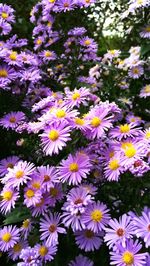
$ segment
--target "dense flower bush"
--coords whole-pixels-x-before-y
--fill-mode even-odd
[[[3,265],[33,266],[44,265],[92,266],[96,265],[139,266],[150,266],[149,248],[150,244],[149,171],[150,167],[150,129],[148,121],[149,115],[150,80],[149,75],[149,48],[150,28],[148,19],[146,15],[150,5],[149,0],[133,0],[129,2],[128,9],[120,15],[120,19],[126,24],[132,15],[134,22],[138,21],[139,31],[135,33],[134,29],[128,29],[127,34],[131,35],[135,42],[128,50],[111,49],[100,55],[99,50],[99,44],[94,40],[90,31],[85,28],[86,24],[85,12],[95,0],[42,0],[35,5],[31,11],[30,21],[33,25],[32,38],[19,38],[12,30],[17,15],[12,7],[6,4],[0,3],[0,29],[1,33],[0,50],[0,69],[1,105],[0,109],[1,143],[0,178],[1,176],[0,205],[1,215],[0,248]],[[140,41],[136,42],[136,33]]]

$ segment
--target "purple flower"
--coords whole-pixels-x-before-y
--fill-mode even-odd
[[[2,190],[0,195],[2,199],[1,198],[0,204],[1,212],[6,214],[7,213],[11,211],[11,209],[15,207],[16,200],[19,198],[19,192],[18,192],[11,188],[8,188],[4,186],[3,190]]]
[[[129,265],[132,266],[140,266],[145,265],[147,253],[138,253],[142,246],[137,239],[134,243],[132,239],[131,239],[129,240],[128,240],[125,247],[124,247],[120,244],[121,245],[117,245],[117,254],[116,252],[112,252],[110,253],[111,257],[110,258],[111,260],[110,265],[125,266]]]
[[[55,124],[54,124],[50,126],[45,129],[44,133],[40,134],[43,150],[46,154],[47,155],[58,154],[60,149],[61,151],[66,145],[66,143],[69,139],[70,141],[70,126],[64,122],[63,123]]]
[[[139,97],[142,98],[150,97],[150,85],[148,85],[150,84],[146,85],[142,88],[140,92]]]
[[[7,174],[8,173],[8,169],[10,168],[14,168],[15,164],[19,161],[19,157],[17,156],[12,156],[8,157],[4,159],[3,158],[0,162],[0,176],[3,176]]]
[[[87,97],[89,97],[90,93],[89,89],[82,87],[84,88],[76,89],[73,91],[67,90],[66,92],[66,96],[64,100],[65,100],[65,105],[72,108],[73,107],[78,107],[82,104],[86,105]]]
[[[0,3],[0,16],[3,20],[8,22],[10,23],[14,22],[13,23],[15,22],[14,14],[14,10],[15,9],[11,8],[11,6],[4,4]]]
[[[25,219],[27,220],[24,220],[20,229],[21,235],[24,239],[27,239],[28,237],[28,235],[32,229],[32,224],[30,219]]]
[[[144,74],[144,70],[142,66],[133,66],[129,71],[128,75],[129,73],[129,77],[134,78],[132,79],[137,79],[143,75]]]
[[[115,155],[107,162],[109,163],[105,163],[104,174],[107,179],[107,180],[112,181],[118,181],[121,174],[122,173],[124,172],[124,168],[122,167],[120,157]]]
[[[110,217],[110,215],[108,213],[109,210],[105,204],[101,203],[98,201],[99,202],[95,202],[89,205],[88,206],[82,216],[82,218],[81,218],[87,229],[91,230],[96,233],[97,233],[101,232],[102,228],[103,230],[106,224],[107,225],[109,221]]]
[[[24,199],[25,197],[24,202],[24,204],[28,207],[34,206],[39,203],[42,197],[41,191],[39,190],[35,190],[29,187],[27,187],[26,189],[25,187],[24,194]]]
[[[20,123],[25,120],[25,114],[22,112],[11,112],[7,114],[2,118],[0,120],[0,125],[7,129],[12,128],[10,129],[15,129],[19,124]]]
[[[4,251],[8,251],[11,248],[18,242],[19,238],[19,229],[15,226],[10,225],[8,226],[4,226],[4,228],[0,229],[0,250],[6,252]]]
[[[22,249],[24,249],[28,247],[28,244],[26,240],[21,240],[21,239],[12,247],[14,248],[10,248],[8,252],[9,257],[13,260],[13,261],[18,260],[19,257],[21,253]]]
[[[46,191],[49,192],[51,187],[54,187],[55,183],[58,183],[59,182],[57,170],[55,167],[47,165],[48,166],[43,166],[37,167],[37,173],[35,178],[37,181],[37,176],[39,176],[39,177],[42,182],[42,190],[46,192]]]
[[[46,216],[40,220],[40,232],[42,232],[40,239],[43,240],[47,239],[46,240],[46,245],[50,246],[58,243],[58,233],[66,234],[66,230],[62,227],[60,227],[60,214],[56,213],[52,214],[51,212],[48,217],[48,215],[44,215]]]
[[[86,155],[82,154],[77,154],[74,156],[73,156],[70,154],[68,158],[66,160],[62,160],[61,164],[62,165],[58,167],[59,171],[60,180],[63,182],[68,182],[70,186],[71,184],[75,185],[80,184],[83,178],[87,178],[88,173],[89,174],[91,167],[91,165],[89,159]]]
[[[102,238],[100,237],[104,234],[100,233],[94,233],[94,232],[90,230],[86,230],[86,229],[82,231],[75,232],[75,235],[76,243],[81,250],[85,250],[86,252],[91,251],[98,250],[100,247],[102,243]]]
[[[58,0],[54,6],[53,9],[54,12],[60,12],[64,11],[64,12],[72,10],[76,8],[77,6],[76,7],[77,1],[75,0]]]
[[[146,247],[149,247],[150,245],[150,208],[148,212],[144,212],[143,210],[142,215],[143,216],[138,217],[134,217],[135,233],[135,234],[137,237],[141,237],[144,241],[146,245]]]
[[[94,263],[88,258],[82,255],[78,255],[75,259],[75,260],[70,262],[69,265],[70,266],[94,266]]]
[[[136,137],[138,136],[140,132],[139,131],[140,128],[136,128],[136,125],[133,123],[129,124],[122,124],[118,126],[115,128],[111,129],[110,134],[109,132],[109,136],[113,138],[118,138],[116,139],[120,140],[124,138],[131,137]]]
[[[110,248],[111,248],[118,243],[120,244],[121,243],[124,248],[126,244],[126,240],[132,238],[134,233],[135,227],[131,218],[125,214],[119,218],[119,222],[117,219],[111,219],[108,225],[109,225],[109,229],[108,227],[105,227],[105,233],[104,240]]]
[[[1,18],[0,19],[0,33],[1,35],[5,35],[9,34],[12,28],[10,24]]]
[[[39,259],[39,255],[37,249],[29,247],[28,247],[24,249],[22,249],[20,256],[18,257],[24,261],[22,262],[17,263],[18,266],[31,266],[31,265],[35,266],[39,265],[37,266],[42,266],[42,262]]]
[[[55,246],[48,246],[45,242],[41,244],[36,244],[34,248],[36,251],[37,249],[37,251],[39,255],[39,259],[43,262],[52,261],[54,259],[54,255],[55,255],[57,251],[57,247]]]
[[[142,38],[146,38],[150,39],[150,25],[146,25],[143,29],[141,33],[140,31],[140,35]]]
[[[68,35],[75,36],[79,36],[84,34],[84,32],[85,34],[87,30],[83,27],[76,27],[68,31]]]

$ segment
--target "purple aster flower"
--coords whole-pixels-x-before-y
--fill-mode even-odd
[[[51,206],[55,206],[55,205],[57,201],[61,201],[63,199],[64,195],[63,191],[62,190],[62,184],[60,183],[56,183],[55,186],[50,188],[49,194],[50,198]]]
[[[91,139],[97,138],[101,138],[104,133],[104,132],[108,130],[112,125],[111,121],[113,117],[109,112],[109,109],[107,108],[103,105],[98,105],[92,109],[85,117],[90,123],[90,130],[87,130],[85,133],[86,137],[89,138],[93,138]]]
[[[76,27],[68,31],[68,35],[75,36],[80,36],[84,34],[84,32],[85,34],[87,30],[83,27]]]
[[[82,213],[84,212],[86,207],[92,200],[91,195],[89,195],[87,191],[81,187],[75,187],[77,188],[72,188],[69,192],[67,196],[67,200],[64,205],[63,208],[64,210],[69,211],[70,211],[71,215],[74,214]]]
[[[117,245],[117,254],[116,252],[112,252],[110,253],[111,255],[110,259],[111,259],[110,265],[127,266],[127,265],[134,266],[140,266],[145,265],[145,264],[147,253],[138,253],[142,246],[137,239],[134,243],[132,239],[131,239],[129,240],[128,240],[125,247],[124,247],[120,244],[121,245]]]
[[[56,213],[52,214],[51,212],[50,215],[45,215],[45,217],[40,220],[40,232],[42,232],[40,239],[43,240],[47,239],[46,240],[46,245],[50,246],[58,243],[58,233],[66,234],[66,230],[62,227],[60,227],[60,214]]]
[[[35,217],[42,215],[44,216],[46,212],[47,214],[48,209],[51,204],[51,200],[50,196],[44,194],[41,198],[39,202],[34,205],[36,206],[32,206],[31,209],[32,216],[36,216]]]
[[[26,189],[25,187],[24,194],[24,204],[28,207],[34,206],[40,202],[42,195],[41,191],[39,190],[35,190],[29,187],[27,187]]]
[[[134,160],[136,161],[132,164],[134,165],[131,165],[129,169],[131,173],[135,176],[139,176],[138,177],[145,175],[143,174],[147,172],[150,170],[150,168],[149,164],[144,161],[140,159],[138,160]]]
[[[90,93],[89,89],[83,87],[79,89],[75,89],[74,91],[67,90],[66,93],[65,102],[66,106],[71,107],[71,108],[76,106],[77,107],[78,107],[82,104],[86,105],[87,98],[89,97]]]
[[[143,210],[142,215],[143,216],[138,217],[134,217],[135,233],[135,234],[137,237],[141,237],[144,241],[146,245],[146,247],[149,247],[150,245],[150,209],[148,212],[144,212]]]
[[[9,34],[12,28],[10,24],[1,18],[0,19],[0,33],[1,35],[5,35]]]
[[[124,138],[131,137],[136,137],[138,136],[140,132],[139,131],[140,128],[136,128],[136,125],[133,123],[129,124],[123,124],[112,129],[111,130],[109,134],[109,136],[113,138],[118,138],[116,139],[120,140]]]
[[[0,250],[6,252],[4,251],[8,251],[11,248],[18,242],[19,238],[19,230],[16,226],[8,225],[10,226],[5,226],[1,229],[0,230]]]
[[[10,23],[15,22],[14,11],[13,7],[12,9],[11,6],[4,4],[0,3],[0,17],[4,20]]]
[[[142,38],[146,38],[150,39],[150,25],[146,25],[140,33],[140,35]]]
[[[39,52],[39,55],[43,61],[44,62],[48,62],[54,60],[56,60],[57,57],[55,52],[54,51],[44,50],[43,52],[42,50],[40,54]]]
[[[105,163],[104,174],[108,181],[118,181],[121,174],[122,173],[124,172],[124,169],[121,164],[121,160],[119,156],[114,155],[108,162],[109,163]]]
[[[142,98],[150,97],[150,85],[145,85],[140,92],[139,97]]]
[[[27,220],[24,220],[20,229],[21,236],[25,239],[27,239],[30,232],[31,232],[32,228],[32,224],[30,219],[25,219]]]
[[[22,82],[27,81],[31,81],[33,83],[37,83],[41,78],[41,74],[39,69],[36,69],[32,67],[33,68],[28,68],[28,70],[26,70],[20,71],[19,75],[20,79]]]
[[[80,182],[81,184],[82,179],[87,178],[87,176],[89,173],[91,169],[91,165],[88,157],[83,154],[77,154],[74,156],[73,156],[70,154],[66,160],[62,160],[61,164],[62,165],[58,167],[59,171],[60,180],[63,182],[68,182],[70,186],[71,184],[76,185],[78,185]]]
[[[42,262],[39,259],[39,255],[37,249],[29,247],[28,247],[24,249],[22,249],[20,256],[18,257],[24,261],[22,262],[17,263],[18,266],[31,266],[31,265],[35,266],[39,265],[37,266],[42,266]]]
[[[35,251],[36,249],[39,255],[39,259],[43,262],[52,261],[54,258],[55,253],[56,255],[57,250],[57,246],[48,246],[45,242],[41,244],[36,244],[34,248],[35,248]]]
[[[58,0],[54,6],[53,9],[54,12],[62,12],[62,11],[64,12],[72,10],[74,10],[77,6],[76,7],[77,1],[75,0]]]
[[[19,192],[18,192],[11,188],[8,188],[4,186],[3,190],[2,190],[0,195],[2,199],[1,198],[0,204],[1,212],[6,214],[7,213],[11,211],[11,209],[15,207],[15,204],[17,200],[19,197]]]
[[[37,174],[42,181],[42,190],[45,191],[49,192],[51,187],[54,187],[55,183],[58,183],[59,182],[57,170],[55,167],[47,165],[48,166],[43,166],[37,167]],[[37,175],[36,178],[37,180]]]
[[[0,120],[0,125],[7,129],[12,128],[10,129],[15,129],[19,124],[20,123],[25,120],[25,114],[22,112],[11,112],[7,114],[2,118]]]
[[[82,218],[82,214],[79,212],[76,214],[71,214],[71,212],[69,211],[64,211],[62,216],[60,217],[62,217],[62,221],[65,226],[65,227],[69,228],[71,225],[71,227],[73,231],[77,231],[80,230],[80,231],[86,228],[84,223],[83,222],[81,218]]]
[[[9,168],[9,171],[7,175],[2,179],[2,183],[7,183],[7,186],[17,188],[19,189],[20,185],[24,185],[22,184],[27,183],[27,181],[31,179],[31,174],[33,174],[35,168],[33,164],[25,161],[19,161],[14,167],[13,169]]]
[[[97,50],[97,44],[93,39],[88,37],[88,36],[81,38],[79,42],[81,46],[82,46],[87,49],[89,50],[87,51],[95,49]]]
[[[55,124],[54,124],[50,126],[45,129],[44,133],[40,134],[43,150],[46,154],[47,155],[58,154],[59,152],[59,150],[61,150],[66,146],[66,142],[70,140],[70,126],[64,122],[63,123]]]
[[[19,157],[17,156],[11,156],[9,157],[8,157],[4,159],[3,158],[0,162],[0,176],[3,176],[7,174],[8,172],[8,168],[13,168],[18,161],[19,161]]]
[[[88,206],[84,213],[83,212],[82,218],[81,218],[87,229],[91,230],[96,233],[102,232],[101,231],[108,223],[110,219],[110,215],[108,213],[109,210],[106,205],[98,201],[99,202],[95,202],[89,205]]]
[[[129,123],[135,123],[133,124],[139,125],[143,122],[145,122],[140,118],[142,117],[136,116],[132,113],[129,113],[126,117],[126,121]]]
[[[125,214],[119,218],[119,222],[117,219],[111,219],[108,225],[109,225],[109,228],[107,227],[104,229],[106,234],[105,233],[104,240],[110,248],[111,248],[118,243],[120,244],[121,243],[124,248],[126,244],[126,240],[132,238],[134,234],[135,230],[135,228],[132,221],[131,217],[130,217]]]
[[[135,66],[130,69],[128,74],[130,75],[128,76],[134,79],[137,79],[143,75],[144,74],[144,70],[142,66]]]
[[[18,260],[19,257],[21,253],[22,249],[24,249],[28,247],[28,244],[26,240],[24,240],[20,239],[13,247],[14,248],[10,248],[8,252],[8,255],[13,261]]]
[[[75,260],[70,262],[69,265],[70,266],[94,266],[94,263],[88,258],[82,255],[78,255],[75,259]]]
[[[76,243],[81,250],[85,250],[86,252],[91,251],[98,250],[100,247],[102,243],[102,238],[101,238],[103,234],[101,233],[94,233],[94,232],[90,230],[86,230],[86,229],[82,231],[79,231],[75,232],[75,237]]]

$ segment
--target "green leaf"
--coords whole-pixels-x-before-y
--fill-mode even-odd
[[[8,224],[21,222],[26,219],[30,217],[30,213],[28,209],[25,207],[17,207],[19,208],[15,208],[11,213],[6,216],[6,218],[3,223],[5,224],[3,225],[8,225]]]
[[[148,43],[147,45],[143,45],[141,48],[141,54],[142,56],[146,54],[146,53],[150,51],[150,45]]]

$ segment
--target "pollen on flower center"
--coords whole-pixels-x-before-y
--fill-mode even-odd
[[[45,57],[51,57],[52,55],[53,54],[49,51],[46,51],[45,53]]]
[[[150,93],[150,85],[146,85],[144,91],[146,93]]]
[[[124,151],[128,148],[132,148],[133,146],[133,144],[129,142],[125,142],[123,143],[122,143],[121,147]]]
[[[85,232],[85,236],[90,239],[94,236],[94,233],[90,230],[86,230]]]
[[[4,19],[8,18],[9,15],[5,12],[2,12],[1,17],[2,15],[3,20]]]
[[[65,2],[67,3],[64,3],[64,7],[69,7],[69,3]]]
[[[79,198],[75,200],[74,203],[75,205],[80,204],[84,203],[82,202],[84,201],[80,198]]]
[[[102,122],[100,118],[96,117],[94,117],[91,121],[91,125],[94,127],[98,127],[101,123]]]
[[[121,125],[120,128],[120,132],[123,133],[128,133],[130,130],[130,126],[127,124],[123,124],[125,125]]]
[[[54,0],[49,0],[50,3],[54,3],[56,1]]]
[[[58,118],[62,118],[66,116],[66,112],[63,110],[59,109],[58,111],[57,109],[56,115]]]
[[[19,179],[23,177],[24,173],[22,170],[18,170],[15,175],[17,179]]]
[[[39,249],[39,253],[41,256],[45,256],[48,252],[48,248],[44,246],[41,246]]]
[[[10,191],[6,191],[5,193],[4,191],[2,198],[3,196],[3,199],[8,201],[12,199],[13,193]]]
[[[8,232],[6,233],[2,236],[2,240],[7,243],[8,242],[11,240],[11,234]]]
[[[84,120],[80,118],[75,118],[75,123],[78,125],[82,125],[80,126],[84,125]]]
[[[57,227],[55,226],[57,225],[52,224],[51,226],[50,224],[49,230],[51,233],[55,232]]]
[[[91,44],[91,41],[87,39],[87,40],[84,41],[84,44],[87,46]]]
[[[12,52],[9,56],[9,57],[12,61],[16,61],[17,57],[17,52]]]
[[[26,195],[28,198],[32,198],[35,194],[33,190],[29,189],[26,191]]]
[[[59,132],[56,130],[51,130],[49,133],[49,139],[52,141],[56,141],[59,137]]]
[[[134,263],[134,257],[132,253],[127,251],[125,252],[124,253],[122,257],[124,263],[126,263],[126,265],[130,265]]]
[[[116,234],[120,237],[124,235],[124,230],[121,228],[119,228],[116,232]]]
[[[30,221],[31,220],[27,219],[23,221],[22,227],[24,228],[28,228],[30,223]]]
[[[22,246],[18,243],[14,245],[13,250],[15,252],[20,252],[22,248]]]
[[[96,222],[100,222],[101,221],[103,217],[103,213],[99,210],[94,210],[93,212],[92,210],[91,216],[92,220]]]
[[[69,166],[69,170],[73,172],[77,172],[79,168],[77,163],[71,163]]]
[[[139,74],[139,69],[138,68],[134,68],[133,71],[134,74]]]
[[[42,40],[40,39],[39,38],[36,42],[37,45],[41,45],[42,44]]]
[[[50,188],[50,194],[51,196],[56,197],[58,194],[58,190],[55,188]]]
[[[145,29],[146,32],[150,32],[150,26],[147,26]]]
[[[128,158],[132,158],[136,153],[136,149],[133,147],[135,146],[128,148],[124,151],[126,157],[127,156]]]
[[[120,164],[119,166],[119,161],[116,159],[113,160],[109,162],[109,167],[111,170],[115,170],[119,168]]]
[[[36,189],[40,189],[41,186],[39,182],[34,182],[32,185],[32,187]]]
[[[15,166],[11,163],[8,163],[7,166],[7,168],[11,168],[11,169]]]
[[[76,100],[80,98],[80,93],[79,92],[75,92],[72,96],[72,100]]]
[[[48,175],[44,175],[44,182],[50,181],[51,177]]]
[[[0,77],[2,78],[6,78],[8,75],[7,71],[5,69],[1,69],[0,72]]]
[[[12,118],[11,116],[9,120],[11,123],[15,123],[16,122],[16,118],[12,116]]]

